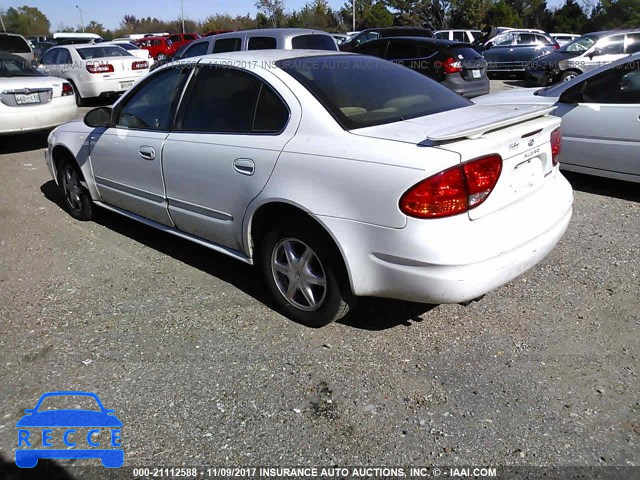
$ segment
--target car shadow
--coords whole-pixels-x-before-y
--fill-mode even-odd
[[[580,191],[597,195],[617,198],[633,202],[640,203],[640,188],[638,183],[595,176],[575,172],[563,171],[563,174],[571,184],[574,190]]]
[[[255,268],[232,258],[171,234],[162,233],[152,227],[104,209],[97,209],[95,222],[107,228],[170,257],[230,284],[272,309],[278,311],[267,290],[259,271]],[[361,298],[357,307],[338,323],[351,327],[364,330],[379,331],[394,328],[398,326],[408,326],[423,320],[419,317],[436,306],[375,298]],[[54,181],[50,180],[41,186],[40,190],[48,200],[65,210],[63,196]]]
[[[52,460],[46,459],[40,459],[34,468],[20,468],[12,461],[8,461],[0,454],[0,478],[4,480],[40,480],[44,479],[51,480],[75,480],[75,478],[64,468]]]
[[[26,152],[48,147],[47,146],[47,140],[50,130],[46,130],[37,132],[12,135],[2,135],[0,142],[0,155]]]

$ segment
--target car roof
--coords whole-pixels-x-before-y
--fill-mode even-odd
[[[266,36],[270,36],[283,38],[291,35],[312,34],[321,34],[330,36],[330,34],[321,30],[300,28],[268,28],[266,29],[249,29],[223,33],[211,37],[214,38],[222,38],[238,36],[246,34],[260,33]]]
[[[294,59],[311,57],[335,55],[335,56],[344,55],[355,55],[348,52],[344,52],[329,50],[311,50],[299,49],[295,50],[275,49],[267,50],[253,50],[229,52],[205,55],[198,58],[215,60],[219,59],[244,62],[255,62],[259,64],[263,62],[274,62],[282,60]],[[183,61],[188,62],[189,58]]]
[[[454,40],[432,38],[428,37],[412,36],[406,35],[408,36],[399,36],[376,39],[370,42],[363,43],[362,45],[368,45],[369,43],[378,42],[404,40],[409,40],[418,43],[426,43],[444,47],[456,46],[460,46],[465,45],[471,48],[471,44],[467,42],[462,42]]]

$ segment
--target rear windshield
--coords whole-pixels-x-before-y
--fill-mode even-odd
[[[461,46],[455,45],[450,46],[446,49],[452,56],[461,59],[473,59],[477,58],[481,56],[477,51],[467,45]]]
[[[0,50],[11,53],[31,53],[31,50],[27,42],[22,38],[18,36],[10,35],[0,35]]]
[[[140,48],[130,43],[123,43],[116,45],[119,47],[129,51],[134,50],[139,50]]]
[[[128,56],[132,56],[128,52],[118,46],[101,46],[103,47],[83,48],[78,48],[77,51],[82,59],[93,59],[111,57]]]
[[[277,61],[276,65],[301,83],[326,109],[344,129],[348,130],[395,122],[468,106],[472,103],[431,79],[412,70],[375,57],[355,55],[330,55]]]
[[[309,34],[305,35],[300,35],[292,38],[292,49],[306,49],[327,50],[334,51],[338,50],[335,40],[331,36],[318,34]]]
[[[8,57],[0,56],[0,78],[36,76],[40,76],[42,75],[31,67],[31,63],[21,58],[22,57],[12,56]]]

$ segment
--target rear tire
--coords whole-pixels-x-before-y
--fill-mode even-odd
[[[342,260],[329,243],[331,239],[319,227],[302,225],[298,226],[276,226],[265,234],[258,248],[258,259],[265,281],[272,296],[279,308],[286,316],[299,323],[316,328],[324,326],[345,316],[354,305],[356,298],[351,291]]]
[[[94,216],[94,206],[89,192],[81,183],[84,179],[80,170],[75,161],[69,159],[65,159],[59,164],[58,181],[63,193],[65,207],[68,213],[77,220],[86,221],[92,220]]]
[[[78,89],[75,84],[72,80],[68,79],[67,81],[71,84],[74,90],[75,100],[76,100],[76,104],[78,107],[82,107],[85,103],[84,99],[82,98]]]

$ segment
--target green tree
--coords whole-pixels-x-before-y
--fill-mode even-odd
[[[454,28],[467,28],[474,29],[479,28],[485,23],[485,19],[492,4],[491,0],[453,0],[450,15],[450,26]]]
[[[257,0],[255,5],[259,13],[263,14],[268,20],[271,27],[278,27],[284,25],[286,18],[284,11],[284,4],[283,0]]]
[[[588,20],[587,16],[578,3],[574,0],[565,0],[564,4],[553,12],[549,30],[561,32],[582,32],[587,24]]]
[[[32,36],[42,36],[50,34],[50,21],[38,8],[26,6],[15,8],[9,8],[3,15],[3,21],[7,31],[21,34],[27,37]]]
[[[379,0],[374,3],[372,0],[356,0],[356,30],[378,27],[388,27],[393,25],[394,17],[383,1]],[[340,14],[347,30],[352,30],[353,6],[352,0],[344,4],[340,12]]]
[[[489,25],[496,26],[523,27],[524,25],[522,19],[515,8],[504,0],[499,0],[491,6],[488,11],[484,22]]]

